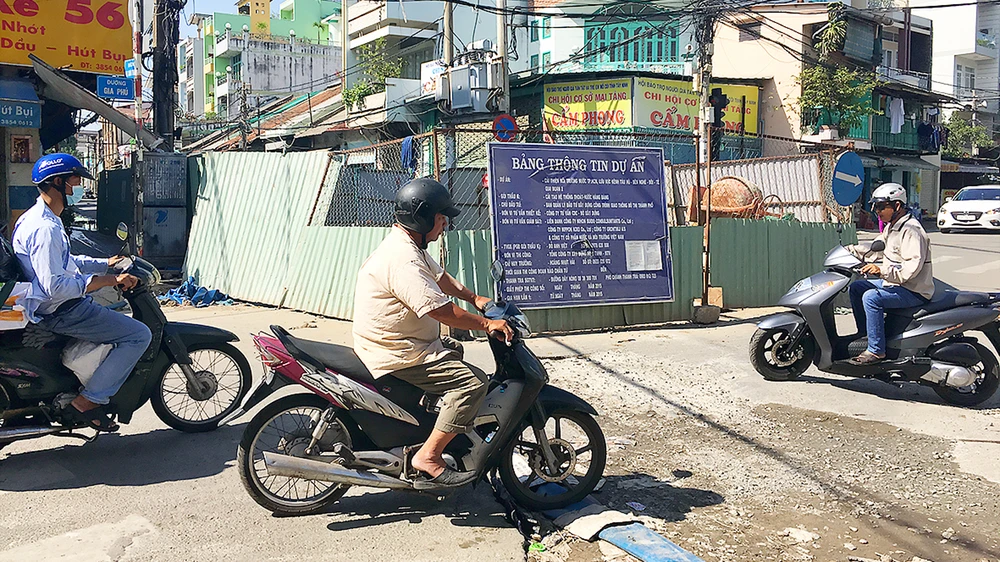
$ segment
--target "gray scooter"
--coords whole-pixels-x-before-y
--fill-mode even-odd
[[[849,360],[867,348],[867,338],[858,334],[838,336],[834,319],[834,301],[838,294],[846,291],[864,263],[841,245],[828,252],[823,271],[798,282],[777,303],[795,310],[773,315],[761,321],[750,342],[750,360],[756,371],[769,381],[786,381],[796,379],[813,363],[820,371],[851,377],[876,379],[895,384],[910,382],[930,386],[948,404],[970,407],[983,403],[995,393],[1000,385],[1000,366],[994,353],[966,332],[981,331],[996,349],[1000,349],[1000,293],[938,290],[929,302],[914,308],[888,310],[886,317],[887,359],[881,363],[865,365],[854,364]],[[869,253],[884,251],[883,241],[874,241]]]

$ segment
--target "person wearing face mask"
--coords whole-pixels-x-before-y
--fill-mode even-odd
[[[138,279],[129,274],[107,275],[107,271],[124,257],[102,259],[70,254],[70,240],[59,217],[66,208],[82,199],[81,180],[94,178],[76,157],[68,154],[58,153],[43,156],[34,165],[31,179],[41,193],[36,204],[18,219],[13,235],[14,252],[31,287],[19,301],[28,320],[47,331],[99,344],[110,344],[114,347],[67,409],[77,420],[99,431],[117,431],[118,426],[104,408],[126,379],[151,342],[151,332],[144,324],[93,302],[87,294],[104,287],[118,286],[128,291],[136,286]]]

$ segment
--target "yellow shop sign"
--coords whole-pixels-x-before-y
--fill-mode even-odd
[[[0,0],[0,63],[30,66],[28,55],[33,54],[54,67],[67,67],[72,70],[115,75],[123,75],[125,59],[132,58],[132,31],[125,2],[98,0]]]

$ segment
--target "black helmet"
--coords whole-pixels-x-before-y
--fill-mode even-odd
[[[419,234],[427,234],[433,230],[436,216],[439,212],[452,219],[461,213],[455,205],[450,193],[444,185],[430,178],[418,178],[408,182],[399,189],[396,195],[394,212],[396,221],[407,229]]]

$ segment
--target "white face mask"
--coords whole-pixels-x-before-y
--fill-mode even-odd
[[[84,193],[84,189],[82,185],[73,186],[73,191],[72,195],[67,195],[66,197],[68,206],[72,206],[78,204],[82,200]]]

